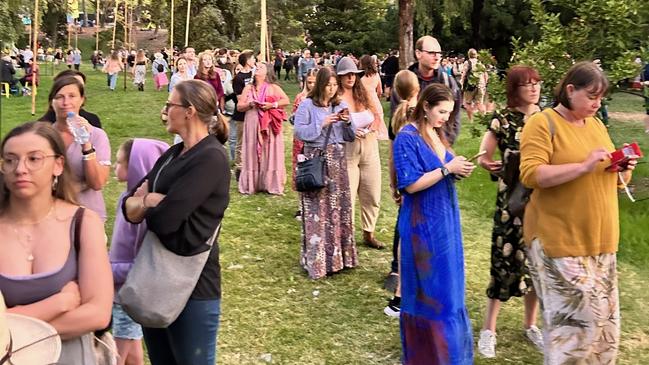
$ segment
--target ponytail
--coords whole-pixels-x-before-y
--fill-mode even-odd
[[[217,115],[213,116],[208,128],[209,128],[209,132],[215,136],[220,143],[224,144],[228,140],[229,134],[229,128],[228,124],[222,114],[218,113]]]
[[[401,100],[394,113],[392,117],[391,124],[392,130],[395,135],[399,132],[408,121],[411,115],[410,111],[411,111],[408,100],[403,99],[405,100]]]

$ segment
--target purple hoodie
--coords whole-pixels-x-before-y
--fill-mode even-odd
[[[117,207],[111,244],[109,255],[114,279],[115,291],[117,292],[125,280],[129,271],[133,264],[136,255],[147,230],[146,223],[134,224],[128,223],[124,217],[122,211],[123,198],[150,171],[159,157],[169,148],[168,144],[157,140],[136,138],[133,143],[128,163],[127,180],[127,190],[120,196]]]

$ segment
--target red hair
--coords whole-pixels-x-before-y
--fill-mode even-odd
[[[528,66],[518,65],[512,67],[507,74],[506,86],[507,106],[511,108],[521,106],[522,101],[520,99],[518,91],[521,86],[531,82],[537,82],[542,80],[537,70]]]

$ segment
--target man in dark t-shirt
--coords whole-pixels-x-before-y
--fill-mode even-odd
[[[236,105],[246,85],[252,83],[253,79],[253,68],[255,64],[255,59],[253,51],[249,50],[244,50],[239,56],[238,61],[242,68],[242,70],[234,76],[232,83],[234,94],[238,97],[235,100],[235,111],[232,117],[236,124],[237,139],[235,153],[235,172],[236,180],[239,180],[241,169],[241,151],[243,128],[243,124],[245,113],[237,110]]]

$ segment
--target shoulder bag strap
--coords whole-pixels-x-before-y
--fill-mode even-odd
[[[555,134],[555,125],[551,117],[545,112],[548,110],[545,110],[541,113],[545,116],[550,134],[551,138],[551,140],[552,142]]]

